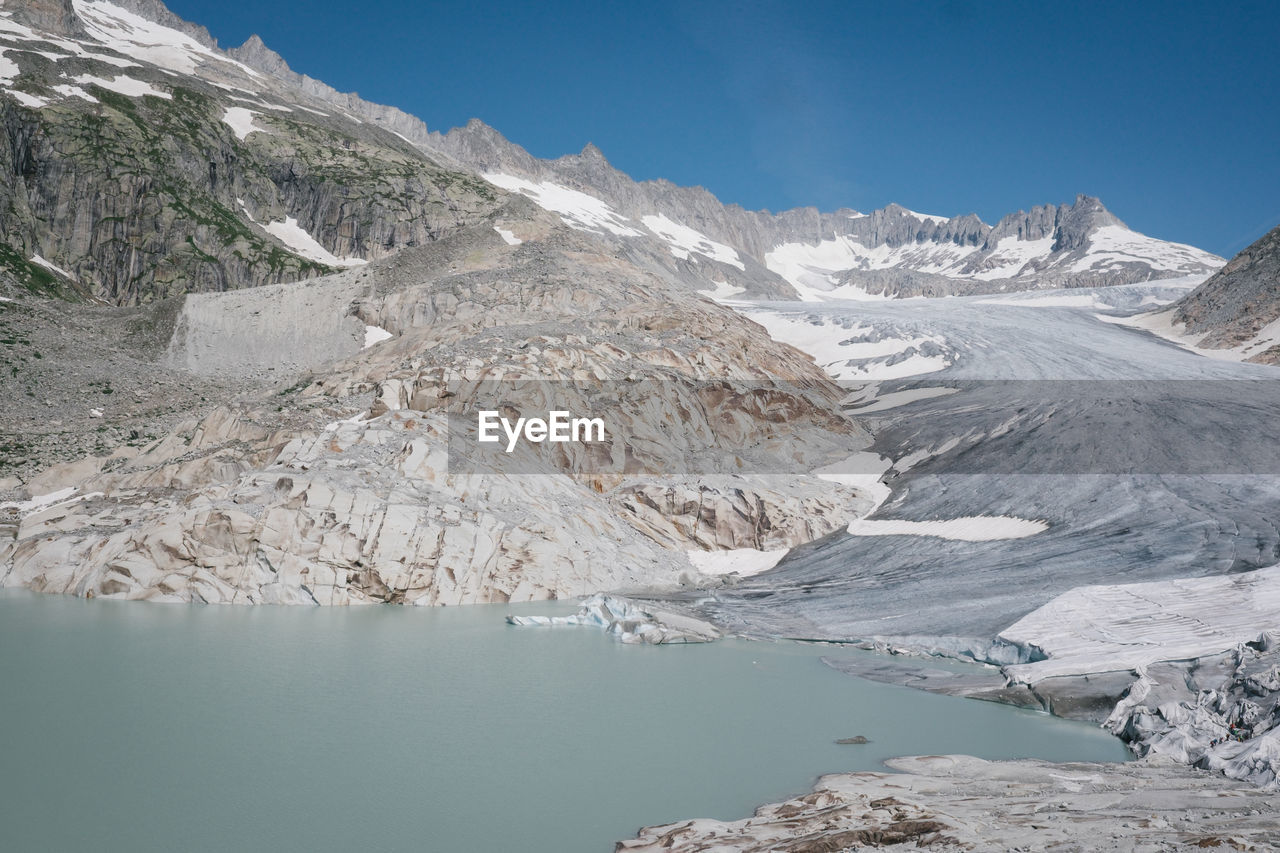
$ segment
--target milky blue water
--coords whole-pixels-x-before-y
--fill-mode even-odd
[[[207,607],[83,600],[8,592],[0,597],[0,851],[225,851],[230,850],[603,851],[643,826],[691,817],[742,818],[761,803],[805,792],[820,773],[881,768],[881,760],[895,755],[962,752],[993,758],[1032,756],[1060,760],[1125,760],[1125,748],[1095,727],[985,702],[944,697],[850,678],[820,663],[820,655],[861,654],[825,646],[728,641],[698,646],[632,647],[587,628],[512,628],[503,622],[509,607],[419,609],[388,607],[350,608]],[[833,740],[860,734],[873,739],[867,746],[839,746]],[[543,605],[520,612],[566,612],[565,606]]]

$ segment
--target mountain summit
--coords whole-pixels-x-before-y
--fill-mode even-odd
[[[1211,254],[1134,233],[1093,198],[1011,214],[990,227],[971,214],[953,217],[921,214],[895,204],[870,213],[802,208],[774,214],[723,204],[707,190],[658,181],[637,182],[611,165],[595,144],[554,160],[539,160],[478,119],[442,135],[402,110],[365,101],[294,70],[257,36],[225,52],[203,27],[179,19],[158,0],[9,0],[0,21],[0,99],[9,135],[5,165],[22,179],[0,190],[12,259],[3,264],[16,279],[44,278],[48,271],[29,267],[36,256],[60,269],[48,286],[114,302],[146,301],[168,294],[298,279],[428,241],[486,208],[497,188],[525,195],[569,224],[619,241],[619,251],[647,259],[690,289],[740,298],[877,298],[1113,284],[1210,273],[1223,262]],[[148,177],[122,167],[143,151],[154,172]],[[72,213],[72,195],[100,200]]]

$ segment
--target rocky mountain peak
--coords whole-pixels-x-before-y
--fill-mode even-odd
[[[239,47],[228,50],[228,54],[237,60],[252,68],[274,76],[291,73],[291,69],[281,55],[269,48],[257,34],[253,34]]]
[[[1086,248],[1089,242],[1089,237],[1101,228],[1108,226],[1128,227],[1108,210],[1098,198],[1079,193],[1074,203],[1070,207],[1064,206],[1059,209],[1057,227],[1055,231],[1054,251],[1069,251]]]
[[[430,132],[424,142],[428,149],[441,153],[480,172],[510,172],[530,176],[542,174],[538,162],[521,147],[509,141],[496,130],[478,118],[471,118],[464,127],[452,129],[446,133]]]

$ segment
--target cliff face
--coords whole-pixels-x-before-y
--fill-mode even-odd
[[[1181,301],[1174,315],[1175,322],[1185,324],[1187,333],[1204,336],[1197,345],[1216,349],[1249,348],[1248,361],[1280,365],[1280,330],[1263,332],[1280,318],[1280,226],[1277,226],[1234,258],[1222,269]]]
[[[165,30],[174,45],[156,56],[102,29],[104,18],[80,18],[70,4],[50,1],[27,5],[0,27],[0,51],[17,69],[0,101],[0,170],[12,177],[0,184],[0,238],[9,247],[0,259],[12,282],[30,291],[37,256],[59,269],[44,289],[128,306],[187,292],[217,291],[311,277],[351,261],[377,259],[404,247],[423,244],[492,210],[504,194],[473,176],[443,168],[407,141],[346,114],[307,106],[306,98],[230,60],[181,30]],[[148,56],[191,71],[183,75],[145,61]],[[93,24],[78,42],[61,37],[85,32],[85,19]]]

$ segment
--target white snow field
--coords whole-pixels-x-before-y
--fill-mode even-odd
[[[503,189],[524,194],[544,209],[557,213],[566,224],[577,229],[599,233],[607,232],[622,236],[643,236],[631,221],[615,211],[607,204],[599,199],[581,192],[549,182],[537,182],[501,173],[486,173],[481,176],[489,182]]]
[[[1062,594],[1001,632],[1000,638],[1023,645],[1034,645],[1049,657],[1045,660],[1009,667],[1009,672],[1028,682],[1056,676],[1140,669],[1156,661],[1202,657],[1257,640],[1264,630],[1280,630],[1280,565],[1245,573],[1130,584],[1083,586]]]
[[[1113,267],[1128,261],[1142,261],[1158,270],[1175,273],[1185,268],[1187,264],[1203,263],[1215,266],[1222,264],[1216,256],[1191,246],[1155,239],[1120,226],[1101,227],[1091,235],[1089,250],[1085,257],[1075,263],[1072,269],[1077,272],[1093,269]]]
[[[686,553],[691,564],[700,572],[707,575],[723,575],[735,573],[745,577],[755,575],[773,568],[788,553],[789,549],[766,551],[748,548],[717,551],[689,550]]]
[[[298,224],[297,220],[287,216],[284,221],[275,221],[264,225],[265,229],[288,247],[299,256],[334,267],[350,267],[366,264],[366,260],[358,258],[338,258],[326,249]]]
[[[673,256],[683,259],[689,258],[691,253],[697,253],[709,259],[734,266],[741,270],[746,268],[735,249],[714,241],[696,230],[675,222],[664,215],[646,215],[640,218],[644,226],[656,234],[669,244]]]
[[[239,140],[244,141],[252,132],[267,132],[265,128],[259,127],[253,121],[260,114],[246,108],[236,107],[226,108],[222,119],[224,123],[230,126]]]
[[[1090,235],[1088,247],[1068,265],[1068,254],[1053,252],[1055,241],[1052,236],[1034,240],[1011,236],[1002,238],[979,265],[980,247],[960,245],[946,240],[920,240],[892,247],[887,244],[869,248],[851,236],[837,236],[814,243],[790,242],[776,246],[765,255],[766,266],[792,284],[805,302],[832,299],[855,300],[879,300],[893,297],[870,293],[853,284],[840,285],[840,275],[855,270],[884,270],[894,268],[941,275],[962,280],[989,281],[1010,280],[1010,290],[1017,290],[1019,280],[1051,271],[1079,273],[1113,271],[1127,262],[1144,262],[1172,277],[1202,269],[1201,265],[1219,267],[1223,260],[1193,247],[1151,238],[1120,226],[1104,226]],[[936,220],[940,218],[915,215],[919,218]]]
[[[114,4],[97,0],[74,0],[75,11],[83,22],[89,35],[102,44],[126,56],[181,74],[195,74],[199,65],[214,62],[232,65],[254,77],[260,76],[257,72],[206,47],[179,31],[156,23]]]

